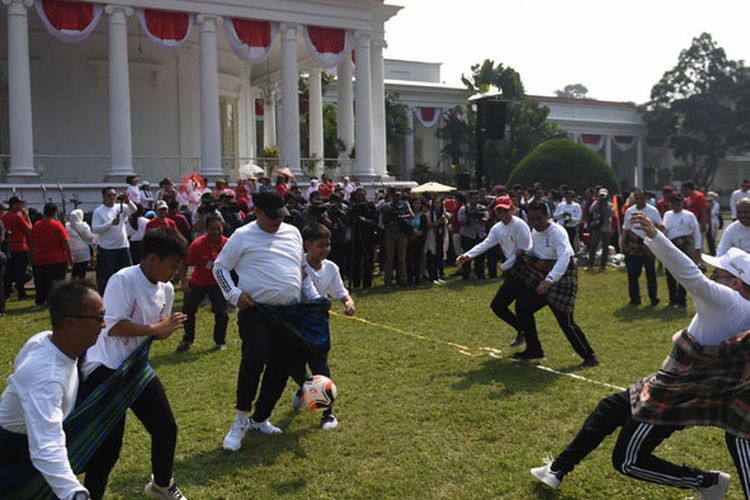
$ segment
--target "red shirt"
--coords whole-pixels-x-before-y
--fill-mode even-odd
[[[276,190],[283,199],[284,194],[289,190],[289,187],[284,183],[280,183],[275,185]]]
[[[8,243],[10,253],[18,253],[28,251],[28,240],[26,231],[32,227],[19,213],[7,211],[1,217],[7,231],[9,232]]]
[[[705,194],[697,190],[694,190],[693,194],[685,198],[685,207],[695,215],[700,224],[705,224],[709,221],[706,220],[706,210],[708,207],[708,202]]]
[[[158,217],[155,217],[149,221],[146,226],[146,231],[154,229],[167,228],[171,227],[172,228],[177,229],[176,223],[167,216],[162,222]]]
[[[191,243],[188,249],[188,254],[184,264],[187,266],[194,266],[192,274],[188,280],[190,284],[203,287],[208,287],[218,285],[212,273],[213,264],[224,246],[228,239],[222,235],[221,241],[218,245],[214,246],[209,242],[207,235],[202,235]]]
[[[49,218],[45,218],[38,221],[33,225],[30,235],[33,246],[32,259],[32,263],[38,265],[44,265],[59,264],[68,262],[68,255],[66,251],[66,242],[69,238],[64,226],[59,221]]]

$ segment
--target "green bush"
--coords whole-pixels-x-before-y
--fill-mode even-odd
[[[541,182],[545,188],[556,187],[562,184],[567,184],[579,192],[590,186],[600,185],[608,189],[612,192],[616,192],[618,187],[618,181],[612,168],[597,154],[584,145],[576,143],[568,139],[553,139],[540,144],[527,155],[516,165],[507,181],[507,185],[519,184],[529,186],[536,182]]]

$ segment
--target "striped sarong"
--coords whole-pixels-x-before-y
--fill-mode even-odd
[[[327,298],[321,298],[313,301],[283,306],[274,306],[256,303],[254,307],[273,325],[286,333],[301,347],[306,351],[317,357],[323,357],[330,349],[330,335],[328,311],[331,304]]]
[[[77,403],[75,408],[63,423],[66,439],[69,460],[74,473],[78,474],[82,473],[94,453],[134,401],[156,375],[148,362],[151,338],[139,346],[107,380],[88,395],[84,400]],[[11,463],[0,463],[0,500],[51,500],[56,498],[41,474],[33,465],[28,455],[28,443],[26,435],[2,431],[0,435],[0,449],[11,446],[18,451],[20,440],[24,443],[26,454],[17,456]]]

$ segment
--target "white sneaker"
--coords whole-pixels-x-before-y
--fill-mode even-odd
[[[336,429],[338,425],[338,421],[335,415],[331,414],[326,416],[322,418],[321,423],[321,430],[331,430]]]
[[[229,431],[225,437],[223,443],[223,449],[230,451],[238,451],[241,447],[242,440],[249,429],[250,421],[247,417],[243,417],[235,416]]]
[[[731,476],[727,473],[719,471],[711,471],[718,473],[718,479],[717,484],[709,487],[699,488],[695,488],[700,500],[719,500],[723,499],[729,485]]]
[[[165,487],[158,486],[154,481],[153,475],[152,474],[151,479],[144,489],[144,494],[150,498],[172,500],[188,500],[181,492],[175,482],[174,478],[170,479],[169,485]]]
[[[264,434],[279,434],[284,432],[279,428],[270,423],[271,422],[267,419],[261,422],[257,422],[250,418],[248,424],[249,429],[258,431]]]
[[[294,411],[298,411],[303,408],[304,404],[302,398],[302,389],[298,388],[295,392],[292,398],[292,408]]]
[[[561,483],[562,477],[559,473],[553,472],[551,469],[551,462],[542,466],[530,469],[530,473],[538,480],[547,486],[555,490],[559,489]]]

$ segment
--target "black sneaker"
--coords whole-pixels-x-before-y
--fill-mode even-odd
[[[519,347],[525,344],[525,334],[522,332],[518,332],[516,338],[510,343],[510,347],[514,348]]]
[[[183,341],[178,344],[178,345],[176,349],[177,352],[184,352],[190,349],[191,345],[191,343],[189,342]]]
[[[652,300],[651,301],[651,305],[652,307],[656,307],[660,302],[661,301],[657,298]]]
[[[581,362],[581,366],[586,367],[595,367],[599,365],[600,364],[598,360],[595,356],[591,356],[591,357],[584,359],[582,363]]]
[[[540,359],[545,357],[543,351],[530,350],[527,348],[526,350],[519,352],[514,353],[512,357],[516,359],[523,360]]]

